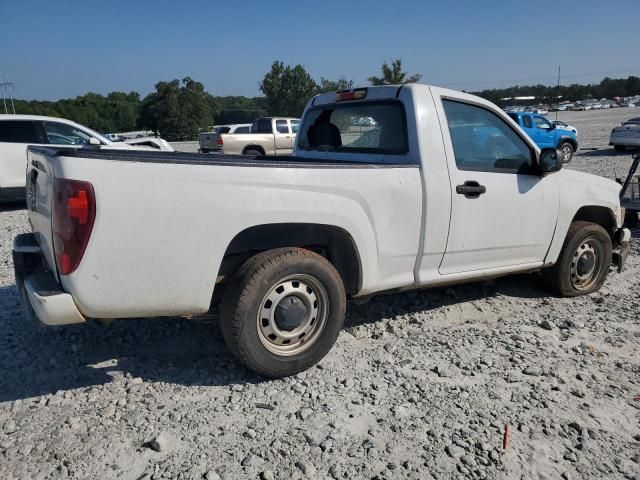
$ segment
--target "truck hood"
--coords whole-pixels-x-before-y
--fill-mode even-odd
[[[594,188],[617,200],[621,187],[621,185],[616,182],[600,176],[564,168],[558,172],[559,182],[565,182],[573,184],[579,184],[584,185],[587,189]]]

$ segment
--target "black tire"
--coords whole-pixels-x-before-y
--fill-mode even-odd
[[[614,145],[614,150],[617,152],[621,153],[625,152],[626,148],[624,145]]]
[[[266,377],[276,378],[288,376],[310,368],[324,357],[332,347],[343,325],[346,308],[346,294],[340,275],[329,261],[314,252],[300,248],[280,248],[261,253],[247,260],[234,276],[226,289],[221,307],[221,327],[223,336],[228,347],[235,356],[250,369]],[[307,337],[294,337],[294,343],[277,345],[283,338],[272,334],[274,338],[266,334],[267,329],[277,328],[277,333],[291,334],[297,332],[299,327],[283,328],[277,318],[278,308],[288,301],[306,305],[306,310],[295,318],[305,318],[300,322],[310,329]],[[289,288],[305,288],[303,297],[313,294],[317,300],[314,306],[291,298],[298,296],[298,291],[289,290],[291,294],[276,293],[284,284]],[[271,295],[283,295],[277,300],[270,304]],[[281,352],[287,348],[293,348],[288,352]]]
[[[559,149],[563,154],[562,161],[563,163],[567,163],[571,161],[574,151],[574,146],[569,142],[564,142],[560,144]]]
[[[607,278],[612,258],[612,242],[606,230],[599,225],[590,222],[576,221],[571,224],[557,262],[553,266],[543,270],[542,274],[545,287],[553,294],[564,297],[570,297],[588,294],[599,290]],[[592,275],[587,277],[583,283],[579,275],[583,259],[586,264],[590,266],[591,254],[593,259],[593,270]]]
[[[253,156],[257,156],[264,155],[264,153],[258,150],[254,149],[248,149],[243,152],[244,155]]]

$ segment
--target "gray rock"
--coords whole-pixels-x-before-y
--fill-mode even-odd
[[[171,436],[165,432],[162,432],[149,442],[148,446],[153,450],[157,452],[166,452],[174,448],[175,444],[175,439]]]
[[[445,449],[446,453],[450,456],[455,459],[457,459],[465,455],[465,450],[462,448],[454,444],[449,444]]]
[[[260,476],[261,480],[275,480],[275,476],[273,472],[268,470],[261,472]]]
[[[546,330],[550,330],[549,331],[553,330],[556,326],[553,322],[547,319],[546,319],[541,322],[540,323],[540,327]]]
[[[19,427],[14,420],[9,420],[4,424],[3,429],[4,433],[8,434],[9,435],[14,433],[18,431]]]
[[[533,366],[529,366],[523,370],[524,375],[535,376],[540,376],[544,373],[540,367]]]
[[[295,465],[303,474],[310,477],[314,477],[316,473],[316,471],[315,467],[311,464],[305,462],[299,461],[295,463]]]
[[[204,475],[205,480],[221,480],[221,478],[216,471],[212,470],[210,470],[206,472],[205,477]]]

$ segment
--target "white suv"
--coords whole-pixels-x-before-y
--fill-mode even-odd
[[[0,114],[0,201],[13,200],[23,200],[25,196],[25,179],[27,163],[26,149],[28,145],[84,146],[91,144],[109,146],[120,149],[133,149],[134,147],[121,143],[114,143],[98,133],[86,127],[65,119],[52,117],[29,115]]]

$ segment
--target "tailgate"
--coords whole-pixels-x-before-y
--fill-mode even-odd
[[[54,185],[54,178],[53,167],[48,156],[42,150],[33,151],[30,147],[27,152],[28,160],[26,184],[27,207],[30,224],[40,247],[47,267],[57,276],[52,238],[52,200]]]
[[[199,143],[201,149],[207,149],[212,150],[220,148],[217,144],[217,140],[218,134],[214,132],[199,133]]]

